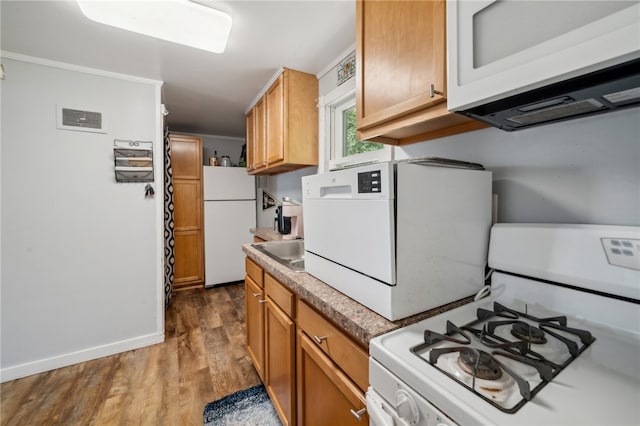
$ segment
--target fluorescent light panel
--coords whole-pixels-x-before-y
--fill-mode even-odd
[[[186,0],[138,1],[114,1],[76,0],[83,14],[93,21],[164,40],[216,53],[221,53],[225,50],[232,23],[231,17],[226,13]]]

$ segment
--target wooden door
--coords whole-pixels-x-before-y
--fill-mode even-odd
[[[358,388],[316,345],[303,331],[299,329],[297,339],[297,373],[298,377],[297,402],[298,424],[308,426],[343,425],[369,425],[369,420],[366,410],[361,411],[366,405],[364,395]],[[355,414],[359,415],[361,419],[357,419]]]
[[[445,12],[445,0],[423,1],[372,1],[358,0],[356,4],[356,19],[357,89],[356,103],[357,117],[357,126],[359,130],[403,116],[432,105],[445,102],[446,98],[446,82],[445,77],[446,63]],[[432,83],[435,90],[442,93],[431,93]]]
[[[284,95],[285,77],[285,73],[282,73],[269,89],[266,93],[266,124],[267,144],[267,162],[269,166],[284,161],[285,137],[284,119],[285,111]],[[304,141],[296,141],[299,143],[304,143]]]
[[[296,425],[295,411],[295,324],[276,304],[273,300],[267,297],[265,312],[265,384],[274,406],[284,426]]]
[[[202,174],[202,143],[200,138],[191,136],[170,135],[171,162],[173,174],[174,200],[174,225],[175,249],[174,286],[175,290],[201,285],[204,280],[203,225]]]
[[[255,110],[255,116],[254,118],[255,122],[254,127],[255,131],[254,136],[254,141],[253,170],[258,170],[263,169],[267,166],[266,149],[267,151],[266,142],[266,108],[265,97],[263,96],[256,104],[254,108]]]
[[[265,381],[264,372],[264,293],[256,282],[247,275],[245,279],[246,321],[247,345],[248,351],[258,374],[263,381]]]
[[[255,108],[253,108],[247,113],[246,120],[246,161],[247,169],[249,172],[253,170],[254,164],[254,155],[255,149],[254,145],[255,141]]]

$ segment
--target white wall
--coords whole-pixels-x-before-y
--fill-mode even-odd
[[[396,159],[411,157],[436,156],[452,158],[480,163],[493,172],[493,191],[499,196],[498,221],[503,222],[539,222],[640,225],[640,108],[549,125],[511,133],[491,128],[395,149]]]
[[[491,128],[401,147],[394,147],[394,158],[399,159],[429,156],[438,156],[480,163],[493,172],[493,191],[499,195],[498,220],[502,222],[547,222],[640,225],[640,108],[564,122],[511,133]],[[280,196],[281,188],[285,188],[296,197],[302,197],[300,174],[295,172],[278,175],[276,182],[268,185]],[[337,69],[334,67],[320,77],[320,95],[324,95],[337,87]],[[341,58],[349,55],[347,51]]]
[[[209,158],[213,156],[216,151],[219,158],[224,155],[228,155],[233,165],[237,165],[242,151],[242,147],[245,143],[245,139],[241,138],[211,135],[189,133],[179,132],[175,133],[190,135],[194,135],[202,138],[203,146],[203,165],[209,165]],[[169,129],[171,130],[170,124]]]
[[[163,158],[160,111],[160,82],[104,74],[54,63],[10,55],[18,60],[3,58],[7,77],[1,84],[2,188],[1,377],[3,381],[162,341],[164,329],[162,274],[162,166]],[[144,198],[144,183],[115,183],[112,140],[117,139],[154,141],[155,198]],[[108,133],[100,134],[56,129],[56,105],[104,112]]]
[[[282,201],[282,197],[288,197],[296,201],[302,202],[302,196],[301,179],[303,176],[310,175],[317,173],[317,167],[313,166],[290,172],[270,176],[266,176],[266,184],[264,188],[258,188],[257,195],[257,226],[262,227],[273,228],[275,215],[275,207],[271,207],[263,211],[262,201],[263,191],[264,190],[276,197],[277,201]]]

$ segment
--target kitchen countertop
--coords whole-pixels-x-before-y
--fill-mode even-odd
[[[390,321],[367,308],[322,281],[307,273],[294,271],[272,259],[254,248],[249,244],[244,244],[241,249],[267,272],[295,293],[303,300],[323,314],[364,346],[368,347],[369,341],[374,337],[438,314],[470,302],[472,296],[398,321]],[[259,228],[250,230],[253,234],[266,240],[282,239],[280,234],[268,228]],[[273,236],[281,238],[268,238],[273,234],[278,234]]]
[[[277,231],[270,228],[251,228],[250,231],[255,236],[264,239],[265,241],[284,240],[283,235]]]

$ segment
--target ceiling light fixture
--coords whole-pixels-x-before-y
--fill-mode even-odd
[[[231,17],[226,13],[186,0],[138,1],[108,1],[76,0],[83,14],[93,21],[164,40],[216,53],[221,53],[225,50],[232,23]]]

